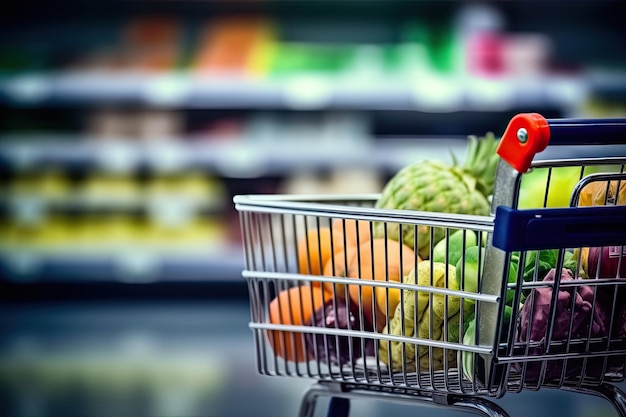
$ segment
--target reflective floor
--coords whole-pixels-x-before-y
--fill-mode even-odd
[[[249,316],[246,302],[211,302],[205,303],[133,303],[129,302],[32,304],[27,307],[0,307],[0,407],[3,416],[38,417],[59,416],[208,417],[268,417],[297,416],[303,393],[313,381],[302,379],[267,377],[256,374],[252,337],[247,327]],[[513,417],[559,417],[610,417],[618,415],[607,402],[598,398],[557,391],[544,390],[506,396],[496,402]],[[469,415],[457,410],[434,408],[421,409],[414,406],[365,399],[351,402],[350,416],[360,417],[428,415],[434,417]],[[327,400],[320,399],[315,416],[326,416]]]

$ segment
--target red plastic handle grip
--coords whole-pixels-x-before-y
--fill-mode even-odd
[[[536,153],[543,151],[549,145],[550,135],[550,128],[547,120],[541,115],[537,113],[520,113],[511,119],[501,139],[496,152],[508,163],[519,172],[523,173],[528,170]]]

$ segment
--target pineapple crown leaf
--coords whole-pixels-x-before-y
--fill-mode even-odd
[[[473,135],[468,137],[468,143],[465,163],[459,168],[465,173],[476,179],[476,189],[487,197],[493,193],[497,166],[500,159],[496,151],[499,141],[492,132],[487,132],[485,136],[479,137]],[[453,158],[456,167],[456,158]]]

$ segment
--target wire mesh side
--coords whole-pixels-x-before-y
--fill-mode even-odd
[[[466,378],[460,370],[463,354],[475,352],[490,355],[491,346],[463,345],[464,331],[480,303],[498,303],[497,297],[481,294],[477,272],[465,279],[466,249],[476,245],[478,262],[484,258],[484,248],[477,243],[486,241],[491,223],[490,219],[442,217],[411,222],[366,211],[337,215],[333,213],[333,206],[308,206],[303,203],[290,208],[241,210],[247,263],[244,275],[249,282],[252,309],[251,326],[254,332],[258,355],[259,372],[269,375],[281,375],[468,394],[485,391],[480,384]],[[420,259],[417,241],[426,241],[431,260]],[[462,265],[457,274],[453,264]]]
[[[623,380],[626,354],[626,303],[623,296],[626,290],[626,258],[625,245],[598,248],[560,247],[542,250],[512,252],[504,254],[504,267],[511,270],[509,277],[516,275],[506,286],[507,293],[515,295],[510,305],[513,314],[508,326],[501,327],[498,337],[499,346],[495,359],[497,369],[509,392],[518,392],[524,389],[538,390],[542,387],[581,387]],[[585,206],[626,205],[626,185],[625,162],[623,158],[559,161],[543,161],[535,166],[529,177],[519,176],[512,193],[514,206],[522,208],[578,207]],[[529,189],[539,190],[531,195]],[[595,266],[590,267],[590,259]]]

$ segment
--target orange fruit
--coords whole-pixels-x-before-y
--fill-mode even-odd
[[[349,277],[365,280],[370,280],[402,282],[402,277],[414,268],[417,254],[409,247],[395,240],[380,238],[376,238],[359,246],[359,255],[353,257],[348,270]],[[377,330],[384,328],[387,311],[387,288],[362,285],[348,285],[349,294],[352,301],[356,303],[360,301],[364,314],[371,319],[375,309],[377,317]],[[399,289],[389,289],[389,310],[392,315],[399,298]],[[374,305],[374,291],[376,299],[376,305]]]
[[[272,300],[269,306],[269,323],[274,324],[299,325],[308,325],[315,311],[323,306],[324,302],[330,302],[333,294],[319,287],[312,287],[306,284],[283,290]],[[304,362],[312,357],[313,352],[306,352],[304,345],[304,334],[299,332],[293,332],[274,330],[266,330],[266,337],[276,355],[286,360],[296,362]]]
[[[347,269],[353,259],[357,256],[358,248],[354,246],[349,246],[347,250],[338,252],[326,263],[323,273],[324,276],[344,277],[348,277]],[[332,292],[334,286],[335,295],[341,297],[345,297],[345,284],[324,283],[326,290]]]
[[[347,247],[353,246],[358,247],[371,239],[370,226],[371,222],[359,220],[360,221],[349,219],[350,220],[337,219],[332,222],[333,242],[333,247],[334,253],[338,253],[342,251]],[[344,245],[344,236],[345,238],[345,247]]]
[[[318,229],[310,229],[305,236],[301,237],[297,244],[298,268],[299,273],[309,275],[321,275],[323,271],[324,266],[333,255],[331,240],[331,232],[329,227],[321,227]]]

